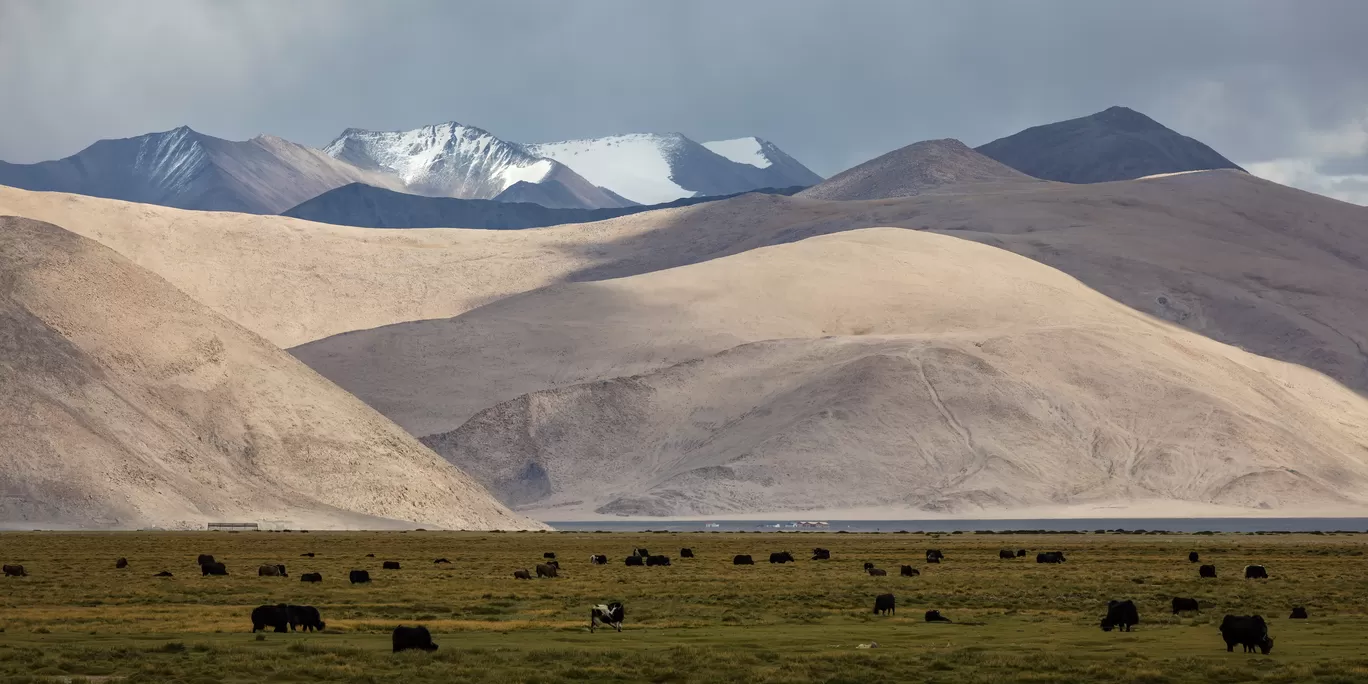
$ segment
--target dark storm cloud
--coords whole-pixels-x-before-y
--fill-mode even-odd
[[[1368,152],[1368,48],[1368,1],[1299,0],[914,2],[910,0],[787,0],[403,2],[0,1],[0,160],[31,161],[70,154],[97,138],[125,136],[187,124],[206,133],[238,139],[265,132],[321,146],[347,126],[396,130],[450,119],[483,127],[510,140],[539,141],[637,131],[680,131],[700,141],[754,134],[770,139],[820,173],[827,174],[921,138],[958,137],[972,146],[1044,122],[1088,114],[1114,104],[1129,105],[1205,142],[1240,163],[1350,156]]]

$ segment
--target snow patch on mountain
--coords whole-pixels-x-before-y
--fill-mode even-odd
[[[200,135],[188,127],[183,126],[166,132],[150,134],[142,137],[133,163],[133,175],[147,178],[147,182],[170,195],[185,190],[209,161],[207,152],[199,140]]]
[[[595,185],[607,188],[628,199],[641,204],[664,203],[696,194],[673,181],[673,162],[685,143],[682,135],[629,134],[609,137],[524,145],[524,149],[531,155],[551,158],[571,168]]]
[[[707,142],[701,143],[704,147],[736,163],[745,164],[759,168],[769,168],[773,163],[765,154],[762,141],[755,137],[751,136],[737,139]]]
[[[508,166],[499,171],[498,176],[504,181],[504,190],[519,182],[538,183],[547,179],[554,167],[554,163],[550,160],[541,160],[525,166]]]
[[[395,174],[413,191],[428,195],[486,199],[493,197],[519,181],[539,182],[547,178],[555,168],[551,162],[526,153],[519,146],[508,143],[479,128],[449,122],[406,131],[379,132],[349,129],[325,148],[324,153],[360,166],[383,169]]]

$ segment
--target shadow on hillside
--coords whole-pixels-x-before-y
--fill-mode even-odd
[[[889,200],[838,202],[754,195],[677,210],[645,213],[617,220],[630,222],[626,237],[592,246],[594,264],[567,275],[566,281],[604,280],[681,266],[814,236],[877,226],[930,230],[1006,249],[1063,271],[1105,295],[1132,308],[1253,353],[1318,370],[1363,394],[1368,387],[1368,304],[1368,209],[1281,186],[1239,172],[1213,172],[1150,180],[1095,184],[971,189]]]

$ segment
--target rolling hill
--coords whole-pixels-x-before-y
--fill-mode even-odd
[[[871,200],[913,196],[931,191],[970,187],[982,192],[981,184],[990,183],[1005,185],[1039,182],[1037,180],[974,151],[958,140],[944,139],[918,142],[891,152],[847,170],[802,192],[803,197],[827,200]]]
[[[818,237],[617,281],[568,285],[521,298],[520,313],[540,312],[539,329],[574,328],[587,318],[598,321],[602,334],[583,333],[582,346],[614,342],[592,356],[622,364],[607,375],[629,371],[635,356],[653,350],[693,359],[656,370],[530,393],[481,411],[455,430],[423,441],[482,481],[506,503],[537,514],[674,516],[880,507],[966,514],[1019,507],[1160,500],[1284,510],[1304,507],[1363,511],[1368,500],[1368,401],[1313,371],[1255,356],[1135,312],[1051,268],[1007,252],[952,237],[897,229],[868,229]],[[550,365],[553,356],[538,348],[526,356]]]
[[[458,317],[401,323],[329,337],[291,349],[304,361],[419,436],[452,430],[483,408],[537,390],[645,372],[740,344],[743,338],[721,337],[701,346],[651,334],[637,339],[633,322],[650,314],[635,297],[620,297],[606,311],[580,305],[566,281],[601,281],[594,286],[611,293],[617,278],[693,264],[766,246],[873,225],[935,231],[1007,249],[1060,270],[1129,307],[1254,353],[1320,370],[1359,392],[1368,392],[1368,357],[1359,348],[1368,326],[1352,313],[1368,306],[1368,243],[1361,239],[1367,209],[1279,186],[1242,173],[1214,172],[1081,187],[1030,182],[1016,190],[932,195],[867,202],[822,202],[797,198],[747,196],[699,206],[638,215],[570,229],[553,228],[522,233],[532,244],[585,240],[544,252],[539,264],[547,291],[495,299]],[[534,301],[557,296],[549,319]],[[566,272],[567,258],[594,256]],[[794,270],[794,286],[802,291],[802,270]],[[669,307],[668,297],[651,301]]]
[[[442,461],[385,418],[266,341],[220,316],[108,248],[53,225],[23,218],[0,217],[0,425],[0,526],[11,527],[199,528],[209,521],[278,521],[297,529],[432,527],[472,529],[536,529],[541,525],[510,513],[464,474]]]

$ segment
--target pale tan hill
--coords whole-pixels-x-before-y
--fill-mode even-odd
[[[586,226],[588,236],[563,227],[519,233],[529,243],[564,238],[559,248],[540,251],[537,266],[545,279],[595,280],[656,271],[778,243],[874,224],[933,230],[1002,247],[1059,269],[1126,305],[1252,352],[1318,369],[1361,392],[1368,390],[1368,358],[1359,348],[1368,338],[1368,320],[1356,314],[1368,308],[1368,209],[1293,190],[1240,173],[1219,171],[1140,181],[864,202],[826,202],[774,197],[746,197],[708,206],[662,212]],[[299,358],[418,435],[454,430],[477,411],[526,392],[653,370],[764,336],[738,337],[730,327],[715,335],[676,339],[644,330],[654,311],[680,306],[685,299],[675,291],[624,295],[612,280],[603,280],[593,287],[556,285],[545,291],[501,300],[451,319],[412,322],[340,335],[292,349]],[[802,334],[853,334],[860,326],[825,327],[806,323]],[[783,287],[807,296],[804,270],[794,269]],[[573,272],[558,271],[588,254],[597,258]],[[715,301],[717,296],[693,289],[689,295]],[[708,282],[693,284],[704,289],[734,287]],[[979,269],[981,278],[996,278],[991,270]],[[877,333],[903,330],[864,326]],[[573,246],[574,239],[596,242]]]
[[[539,526],[492,501],[488,492],[422,446],[389,421],[266,341],[218,315],[106,247],[53,225],[22,218],[2,217],[0,221],[0,426],[0,524],[7,527],[201,527],[208,521],[279,521],[296,528],[401,527],[526,528]]]
[[[1068,325],[1097,319],[1094,310],[1056,305],[1055,299],[1078,286],[1072,278],[1051,270],[1024,278],[1003,265],[1021,262],[1018,256],[955,239],[922,240],[912,249],[881,254],[864,241],[827,239],[753,250],[734,256],[620,279],[562,284],[498,301],[453,319],[417,322],[343,335],[291,350],[303,362],[338,380],[414,434],[423,435],[452,429],[491,404],[541,389],[640,373],[712,354],[746,342],[778,338],[904,333],[981,332],[1027,320],[1041,326]],[[979,289],[940,299],[926,296],[944,283],[980,279]],[[965,248],[978,249],[979,263],[954,258]],[[1088,301],[1092,306],[1108,300],[1096,296]]]
[[[820,237],[609,283],[579,284],[538,294],[543,325],[573,328],[595,306],[604,327],[624,338],[599,351],[622,359],[657,335],[664,348],[718,346],[727,338],[761,340],[648,373],[531,393],[482,411],[456,431],[424,440],[522,511],[556,514],[692,515],[883,507],[969,514],[1022,506],[1165,500],[1288,511],[1307,506],[1362,512],[1368,503],[1368,400],[1313,371],[1249,354],[1131,310],[1053,269],[1011,253],[947,236],[895,229],[870,229]],[[607,331],[580,344],[608,342]]]
[[[914,196],[926,192],[944,189],[966,190],[985,183],[1003,186],[1020,183],[1041,183],[1037,179],[981,154],[955,139],[943,139],[918,142],[888,153],[847,170],[799,193],[802,197],[827,200],[872,200]]]
[[[385,231],[326,226],[278,217],[192,212],[85,197],[0,188],[0,211],[51,221],[112,247],[220,313],[284,347],[336,334],[416,320],[449,318],[505,297],[564,281],[602,280],[699,262],[767,245],[864,227],[892,226],[939,231],[999,246],[1058,268],[1122,303],[1255,353],[1315,368],[1362,392],[1368,388],[1368,320],[1357,313],[1368,309],[1368,209],[1284,187],[1239,172],[1213,171],[1164,178],[1075,186],[1037,182],[879,201],[839,202],[752,195],[704,205],[651,212],[595,223],[522,231],[423,230]],[[394,373],[396,364],[422,363],[397,346],[394,359],[377,352],[374,363],[354,362],[353,367]],[[372,402],[364,387],[372,382],[319,367],[328,377]],[[362,339],[353,348],[379,351]],[[488,406],[516,395],[490,396]]]

